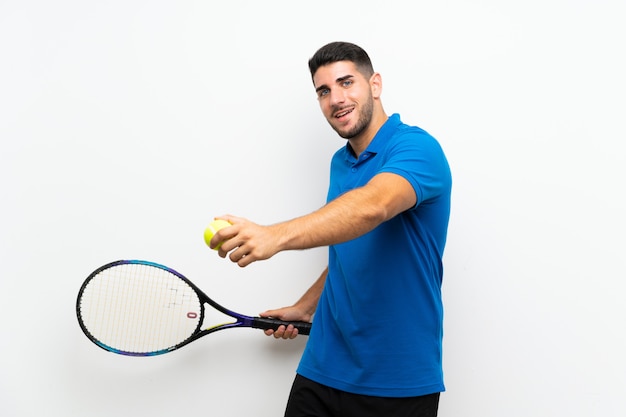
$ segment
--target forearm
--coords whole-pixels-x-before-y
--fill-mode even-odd
[[[416,201],[415,194],[410,184],[403,178],[394,174],[380,174],[364,187],[358,188],[346,193],[314,212],[304,216],[272,226],[277,229],[277,235],[281,237],[280,250],[305,249],[342,243],[360,236],[372,230],[380,224],[414,205]]]
[[[416,194],[411,184],[401,176],[389,173],[377,174],[366,186],[347,192],[313,213],[284,222],[268,226],[260,226],[243,218],[227,215],[218,217],[234,225],[219,230],[212,239],[213,245],[217,242],[222,242],[218,252],[221,257],[228,257],[242,268],[255,261],[268,259],[280,251],[306,249],[332,245],[349,241],[370,231],[383,222],[416,205]]]
[[[300,310],[311,316],[314,314],[321,294],[324,286],[328,271],[328,268],[325,268],[321,275],[307,291],[303,295],[294,305]]]

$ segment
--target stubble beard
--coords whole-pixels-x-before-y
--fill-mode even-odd
[[[373,99],[370,94],[370,96],[368,99],[360,109],[360,114],[358,120],[356,124],[352,129],[348,130],[343,130],[333,124],[329,121],[331,126],[342,138],[347,139],[351,139],[357,136],[363,132],[369,125],[372,119],[373,113]]]

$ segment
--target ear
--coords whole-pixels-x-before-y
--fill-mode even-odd
[[[380,74],[378,73],[374,73],[371,77],[369,82],[372,93],[373,98],[378,98],[381,96],[382,92],[382,78]]]

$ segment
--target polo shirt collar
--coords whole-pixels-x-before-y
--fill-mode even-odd
[[[400,119],[400,115],[394,112],[381,127],[361,156],[368,155],[366,158],[373,154],[377,154],[385,145],[388,138],[392,136],[398,126],[402,123]],[[347,146],[347,157],[350,159],[354,159],[354,152],[348,141]]]

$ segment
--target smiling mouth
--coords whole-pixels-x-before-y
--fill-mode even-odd
[[[350,109],[345,109],[336,113],[334,117],[337,118],[341,118],[351,113],[354,109],[355,108],[348,108]]]

